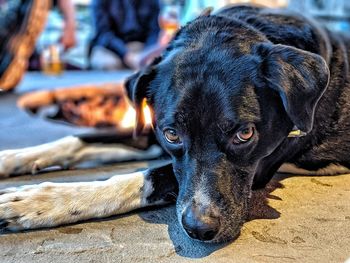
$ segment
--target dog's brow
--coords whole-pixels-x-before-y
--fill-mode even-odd
[[[181,125],[185,125],[186,121],[185,121],[186,119],[185,114],[181,113],[182,112],[179,112],[175,113],[175,122],[179,123]]]
[[[173,117],[169,117],[169,116],[165,118],[163,118],[157,121],[158,125],[159,128],[170,127],[174,127],[176,126],[176,122],[174,121]]]
[[[234,120],[226,120],[224,121],[223,121],[217,124],[218,128],[220,129],[222,133],[226,134],[233,130],[234,130],[237,125],[236,126],[236,121]]]

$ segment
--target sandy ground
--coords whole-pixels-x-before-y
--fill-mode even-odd
[[[175,262],[343,262],[350,257],[350,175],[314,177],[301,176],[277,175],[266,189],[254,192],[251,218],[244,226],[238,239],[228,244],[212,245],[193,241],[186,237],[176,220],[175,211],[173,206],[143,210],[102,220],[96,220],[50,229],[0,235],[0,262]],[[15,107],[17,94],[1,94],[0,99],[0,149],[17,148],[50,141],[72,133],[91,132],[91,130],[74,128],[51,123],[28,115]],[[159,161],[147,163],[127,163],[96,168],[48,172],[33,176],[20,176],[0,181],[0,188],[17,185],[30,184],[45,181],[54,181],[59,182],[101,180],[117,174],[144,168],[150,165],[158,165]],[[73,73],[54,80],[35,74],[28,74],[16,93],[56,86],[80,83],[84,81],[94,82],[123,77],[125,75],[105,74],[95,73],[88,76],[81,73]]]

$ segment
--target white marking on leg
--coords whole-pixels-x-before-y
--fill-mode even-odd
[[[80,149],[85,145],[79,138],[73,136],[69,136],[59,140],[37,146],[20,149],[0,151],[0,177],[6,177],[12,174],[22,174],[30,172],[35,173],[42,168],[58,165],[64,167],[69,159]]]
[[[140,150],[122,145],[121,144],[109,146],[88,144],[83,143],[78,137],[70,136],[53,142],[37,146],[21,149],[0,151],[0,177],[7,177],[13,174],[21,174],[30,173],[34,174],[43,169],[54,166],[59,166],[63,168],[70,167],[83,162],[92,160],[104,162],[118,162],[132,160],[145,160],[157,158],[162,154],[162,149],[158,146],[154,145],[147,150]]]
[[[94,218],[99,218],[128,212],[132,210],[150,205],[159,204],[163,201],[151,204],[147,200],[154,190],[152,181],[147,176],[147,171],[115,176],[105,181],[74,183],[43,183],[38,185],[26,186],[22,188],[13,188],[0,190],[0,227],[6,225],[6,228],[15,231],[25,229],[30,229],[44,227],[50,227],[79,221]]]
[[[296,166],[296,165],[289,163],[284,163],[278,170],[278,172],[283,173],[299,174],[304,175],[320,175],[318,176],[325,175],[330,175],[343,174],[350,173],[350,169],[347,168],[343,166],[336,164],[331,164],[326,167],[322,168],[319,169],[315,171],[303,169]]]
[[[120,144],[114,145],[107,146],[99,145],[87,145],[75,154],[74,159],[70,162],[75,163],[80,163],[92,160],[103,162],[118,162],[132,160],[144,160],[153,159],[158,157],[163,153],[162,148],[156,145],[151,146],[148,150],[140,150]]]

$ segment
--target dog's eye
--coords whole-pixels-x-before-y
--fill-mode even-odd
[[[177,132],[173,129],[167,129],[164,131],[164,135],[167,141],[172,144],[177,144],[181,143],[181,141],[179,135],[177,135]]]
[[[236,144],[244,143],[247,142],[253,137],[254,133],[254,127],[249,127],[244,129],[243,129],[237,132],[234,138],[233,142]]]

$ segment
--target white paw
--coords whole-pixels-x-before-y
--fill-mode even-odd
[[[11,175],[31,173],[33,174],[37,173],[40,169],[40,167],[43,167],[42,162],[38,156],[32,152],[24,150],[8,150],[0,152],[0,177],[7,177]]]
[[[9,188],[0,190],[0,231],[8,230],[13,231],[17,231],[21,230],[55,226],[66,223],[77,222],[81,213],[78,206],[74,207],[74,194],[66,184],[62,184],[59,186],[53,183],[41,183],[43,184],[36,185],[24,186],[16,188]]]
[[[15,231],[47,227],[51,227],[93,218],[100,218],[128,212],[135,209],[149,205],[147,198],[153,191],[152,182],[145,179],[148,172],[137,172],[129,174],[117,175],[105,181],[84,182],[74,183],[44,183],[36,185],[9,188],[0,190],[0,231],[8,230]]]
[[[73,153],[82,147],[82,143],[79,139],[72,137],[67,137],[54,142],[32,147],[25,148],[21,149],[0,151],[0,177],[7,177],[11,175],[25,174],[28,173],[35,174],[39,171],[45,168],[57,165],[63,167],[68,166],[67,161]]]

